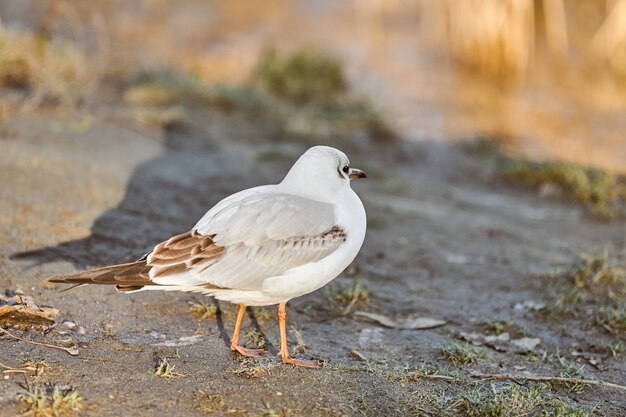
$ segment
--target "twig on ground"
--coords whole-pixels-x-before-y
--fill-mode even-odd
[[[306,349],[306,345],[299,330],[293,326],[290,326],[292,334],[296,337],[297,344],[295,348],[296,353],[301,353],[301,354],[305,353]]]
[[[358,296],[354,296],[351,300],[347,307],[346,307],[342,313],[343,316],[347,315],[358,300]]]
[[[422,372],[418,371],[416,371],[411,373],[411,377],[412,376],[420,378],[433,379],[437,379],[449,381],[454,381],[459,380],[457,379],[459,378],[446,375],[436,374],[426,374]]]
[[[356,350],[355,349],[351,349],[349,352],[349,355],[359,360],[366,362],[367,360],[367,358],[362,354]]]
[[[6,335],[16,340],[22,341],[27,343],[47,347],[62,350],[74,356],[78,355],[79,352],[77,347],[74,346],[69,348],[43,343],[33,341],[16,336],[3,329],[0,328],[0,335]]]
[[[477,372],[473,372],[468,375],[473,378],[484,380],[492,379],[497,380],[525,381],[540,382],[557,382],[573,384],[581,384],[602,386],[612,388],[623,390],[626,390],[626,386],[600,380],[593,380],[574,378],[551,376],[527,375],[501,374],[488,374]],[[449,381],[455,381],[459,378],[450,376],[437,374],[426,374],[420,371],[416,371],[411,374],[416,377],[430,379],[437,379]]]
[[[626,390],[626,386],[621,385],[600,380],[593,380],[574,378],[550,376],[523,375],[503,374],[495,374],[471,373],[470,376],[474,378],[483,379],[508,380],[518,380],[538,382],[559,382],[575,384],[598,385],[622,390]]]
[[[37,367],[29,366],[28,366],[21,368],[16,368],[5,365],[2,363],[0,363],[0,367],[5,369],[1,372],[4,374],[15,373],[22,373],[26,374],[31,373],[36,373],[37,371]]]

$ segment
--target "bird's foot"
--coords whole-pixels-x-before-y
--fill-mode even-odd
[[[243,356],[253,358],[257,358],[255,359],[261,358],[261,355],[265,353],[265,349],[246,348],[242,346],[238,345],[231,345],[231,349],[232,351],[236,351],[242,355]]]
[[[295,366],[307,368],[312,369],[320,369],[321,365],[319,361],[315,360],[296,359],[288,356],[282,356],[281,354],[282,358],[282,363],[286,364],[290,364]]]

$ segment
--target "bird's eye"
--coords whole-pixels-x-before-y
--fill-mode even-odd
[[[342,170],[344,173],[348,174],[349,172],[349,168],[347,165],[343,167]]]

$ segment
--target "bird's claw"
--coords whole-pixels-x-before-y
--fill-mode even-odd
[[[259,359],[266,351],[264,349],[248,348],[238,345],[231,345],[231,349],[232,351],[236,351],[242,355],[242,356]]]
[[[288,356],[284,356],[279,354],[282,358],[282,363],[286,364],[290,364],[295,366],[307,368],[312,369],[321,369],[321,364],[319,361],[315,360],[298,359],[292,358]]]

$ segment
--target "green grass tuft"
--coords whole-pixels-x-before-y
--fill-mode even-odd
[[[509,182],[525,186],[549,195],[559,196],[564,199],[576,202],[585,207],[590,215],[598,220],[609,221],[624,218],[626,214],[626,176],[574,163],[563,161],[532,161],[523,157],[510,155],[505,149],[501,142],[490,139],[480,139],[462,144],[462,149],[479,157],[487,158],[498,175],[498,179],[502,178]]]
[[[438,359],[444,359],[449,361],[456,365],[472,365],[486,358],[486,354],[484,350],[478,347],[466,343],[462,344],[452,343],[445,343],[441,349],[441,355]]]
[[[275,49],[269,49],[262,54],[252,77],[252,84],[262,91],[278,98],[292,103],[296,105],[302,105],[316,103],[337,103],[347,91],[347,83],[342,66],[338,61],[331,57],[308,49],[300,49],[290,53],[280,53]]]
[[[27,409],[27,414],[36,417],[54,417],[74,415],[83,408],[82,400],[78,392],[68,385],[63,386],[49,383],[38,385],[28,385],[26,393],[20,395],[20,399]]]
[[[280,52],[275,49],[268,49],[260,58],[250,82],[252,88],[274,100],[276,111],[281,114],[285,122],[286,133],[303,137],[331,136],[336,137],[349,136],[363,131],[368,137],[381,141],[394,140],[396,134],[383,114],[367,100],[351,95],[341,62],[330,56],[311,49],[299,49],[289,53]]]
[[[329,304],[342,307],[343,309],[343,315],[347,315],[354,306],[358,304],[362,305],[366,305],[371,295],[370,290],[357,278],[351,285],[347,286],[329,285],[324,288],[324,295]]]
[[[254,329],[249,329],[244,336],[244,338],[246,341],[245,345],[254,348],[263,348],[266,342],[262,334]]]
[[[626,273],[616,260],[605,254],[601,256],[585,256],[576,261],[569,270],[550,276],[541,278],[550,280],[551,292],[551,301],[544,313],[549,315],[564,316],[587,317],[591,319],[591,323],[599,326],[610,333],[620,336],[626,335]]]
[[[594,312],[594,322],[606,330],[610,333],[623,336],[626,335],[626,308],[618,308],[610,306],[601,306]]]
[[[203,321],[209,318],[214,318],[220,311],[219,307],[215,304],[209,303],[202,301],[193,301],[195,302],[190,302],[190,306],[188,312],[194,316],[197,317],[198,321]]]
[[[557,353],[552,362],[556,365],[559,370],[559,377],[579,379],[585,379],[584,373],[585,365],[570,360]],[[559,382],[558,384],[567,387],[571,392],[580,393],[584,390],[585,386],[584,384],[571,383],[567,382]]]
[[[493,384],[487,389],[476,389],[463,394],[459,400],[450,401],[450,405],[461,415],[469,417],[494,417],[527,416],[576,417],[590,417],[594,415],[593,411],[570,407],[560,400],[548,394],[548,385],[544,384],[535,385],[529,388],[513,385],[509,388],[500,390]]]
[[[329,286],[326,292],[326,296],[327,300],[341,304],[347,304],[356,300],[358,302],[364,302],[368,300],[370,295],[369,289],[359,280],[355,280],[350,286],[336,287]]]
[[[500,335],[504,333],[509,333],[513,338],[522,337],[526,336],[527,332],[523,327],[516,323],[512,321],[508,320],[493,320],[495,321],[486,322],[484,325],[488,331],[497,335]]]
[[[542,162],[534,162],[523,158],[501,157],[500,164],[504,177],[509,180],[539,190],[546,189],[545,187],[551,186],[555,188],[557,193],[565,198],[579,203],[587,208],[591,216],[597,219],[608,221],[616,219],[621,214],[619,205],[626,202],[626,178],[597,169],[586,167],[576,164],[562,161]]]
[[[235,112],[260,118],[280,127],[280,134],[303,138],[308,141],[319,140],[319,135],[339,142],[347,137],[364,133],[370,138],[385,141],[395,138],[395,133],[382,113],[368,101],[350,94],[341,63],[331,57],[309,49],[298,49],[288,54],[272,49],[262,54],[248,82],[243,85],[208,85],[189,74],[164,71],[142,74],[129,84],[123,95],[124,102],[135,107],[133,113],[140,123],[166,128],[183,124],[188,120],[187,113],[193,110],[210,109],[225,112]]]
[[[253,308],[254,315],[257,320],[262,322],[266,322],[270,320],[274,315],[269,309],[263,307]]]
[[[157,368],[155,372],[155,376],[165,379],[169,379],[178,378],[185,375],[175,372],[174,371],[175,365],[170,364],[167,358],[163,357],[159,359]]]

